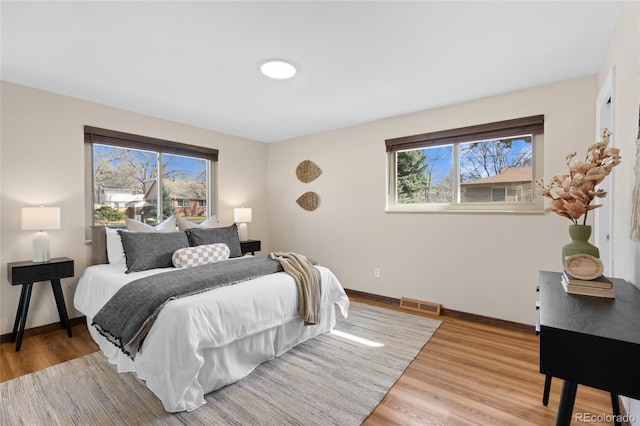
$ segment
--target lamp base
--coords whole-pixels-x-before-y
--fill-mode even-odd
[[[241,223],[239,224],[238,225],[238,230],[239,240],[242,241],[247,241],[248,239],[248,227],[246,223]]]
[[[50,259],[50,251],[49,236],[46,232],[40,231],[35,234],[33,238],[33,262],[48,262]]]

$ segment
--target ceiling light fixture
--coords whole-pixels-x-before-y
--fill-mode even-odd
[[[271,60],[262,64],[260,68],[261,72],[265,75],[271,78],[278,79],[287,79],[293,77],[296,73],[296,68],[291,64],[287,62],[280,60]]]

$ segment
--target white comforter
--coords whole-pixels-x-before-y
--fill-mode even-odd
[[[171,412],[195,409],[205,403],[204,394],[236,381],[248,374],[259,364],[281,354],[302,341],[332,329],[335,324],[334,304],[338,305],[343,316],[347,316],[349,301],[339,281],[329,269],[319,266],[322,278],[322,314],[321,325],[305,327],[297,313],[298,298],[297,285],[292,277],[283,272],[265,276],[230,286],[226,286],[196,295],[174,300],[165,305],[145,340],[139,353],[133,361],[105,339],[90,325],[94,316],[118,289],[129,282],[142,277],[173,270],[169,268],[125,274],[123,265],[96,265],[86,269],[77,287],[74,302],[76,308],[86,316],[91,334],[111,363],[116,364],[119,372],[134,371],[161,400],[166,410]]]

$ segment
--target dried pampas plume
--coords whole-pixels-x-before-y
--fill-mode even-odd
[[[602,130],[602,140],[588,147],[586,156],[584,161],[575,160],[577,153],[573,152],[566,155],[565,159],[569,170],[569,174],[560,174],[553,177],[546,186],[542,177],[536,180],[537,189],[538,193],[552,200],[545,212],[553,212],[561,216],[569,218],[574,224],[579,224],[579,220],[582,219],[582,224],[586,224],[588,211],[601,207],[601,204],[591,204],[594,198],[602,198],[606,196],[605,190],[595,188],[611,173],[613,167],[619,165],[621,160],[619,149],[608,147],[611,133],[607,128]]]

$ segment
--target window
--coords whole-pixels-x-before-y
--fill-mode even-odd
[[[541,212],[543,205],[541,197],[537,197],[534,188],[535,176],[542,176],[544,116],[540,115],[511,120],[386,140],[389,172],[387,211],[483,211],[506,212]]]
[[[514,187],[491,187],[491,201],[496,202],[505,202],[503,201],[515,202],[524,201],[522,198],[522,187],[518,186]]]
[[[218,155],[218,150],[85,126],[85,147],[87,186],[87,225],[124,224],[124,218],[129,217],[146,223],[155,224],[173,215],[179,215],[197,223],[216,213],[212,210],[216,167]]]

